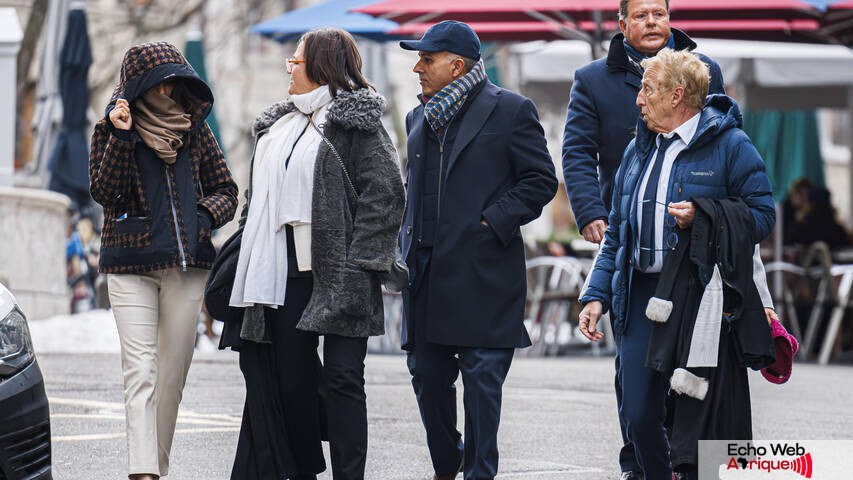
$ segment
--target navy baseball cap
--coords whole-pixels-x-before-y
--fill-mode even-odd
[[[416,51],[433,52],[445,51],[476,60],[480,60],[480,40],[474,31],[466,24],[458,21],[446,20],[431,26],[424,34],[420,40],[401,41],[400,45],[403,49]]]

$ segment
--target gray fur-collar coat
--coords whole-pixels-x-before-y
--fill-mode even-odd
[[[316,159],[312,203],[312,241],[311,248],[313,283],[312,296],[296,328],[302,330],[351,337],[365,337],[384,334],[384,311],[379,272],[388,272],[395,259],[395,250],[405,204],[405,195],[396,151],[380,120],[386,104],[384,98],[370,89],[360,89],[352,92],[340,92],[329,107],[323,132],[340,155],[358,194],[349,187],[339,162],[327,144],[321,142]],[[254,122],[253,133],[258,139],[280,118],[296,109],[292,103],[281,102],[268,107]],[[250,187],[246,193],[248,200],[240,222],[245,222],[251,195]]]

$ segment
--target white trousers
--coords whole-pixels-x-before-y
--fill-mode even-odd
[[[169,456],[185,380],[192,358],[204,287],[209,271],[191,268],[186,273],[177,268],[140,274],[111,274],[107,276],[109,295],[120,339],[124,389],[129,474],[151,474],[162,476],[168,475]]]

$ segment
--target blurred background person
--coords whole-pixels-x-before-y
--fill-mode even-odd
[[[808,246],[815,242],[825,242],[832,249],[849,246],[850,242],[849,234],[842,225],[838,222],[836,210],[831,201],[831,194],[826,188],[814,185],[811,181],[805,178],[801,178],[792,184],[788,196],[783,204],[784,234],[783,240],[785,245],[799,245]]]

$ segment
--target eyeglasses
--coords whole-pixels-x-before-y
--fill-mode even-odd
[[[658,249],[654,248],[638,247],[640,250],[651,251],[671,251],[676,249],[678,242],[678,233],[672,231],[666,235],[664,240],[664,244],[666,248]]]
[[[288,74],[292,74],[294,64],[300,64],[305,63],[305,60],[298,60],[294,57],[290,57],[286,59],[286,70]]]
[[[642,250],[651,251],[666,251],[673,250],[677,247],[678,241],[678,236],[674,229],[677,224],[676,218],[670,214],[666,213],[664,216],[664,224],[670,232],[666,234],[663,242],[666,248],[661,249],[657,249],[642,247],[638,247]],[[641,203],[653,202],[660,205],[667,206],[667,204],[650,199],[645,199]]]

